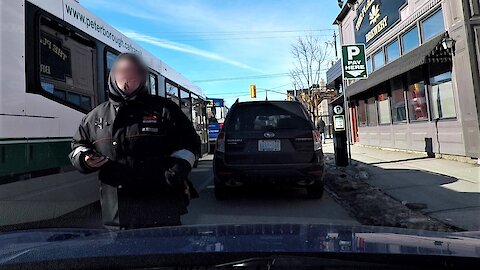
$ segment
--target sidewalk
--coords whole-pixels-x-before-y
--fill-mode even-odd
[[[373,186],[380,188],[383,192],[405,204],[413,205],[423,213],[429,216],[451,225],[468,230],[480,230],[480,167],[476,165],[441,159],[430,158],[420,155],[394,151],[383,150],[357,145],[352,145],[352,163],[362,171],[357,177]],[[327,144],[324,144],[324,153],[333,153],[333,143],[327,139]]]

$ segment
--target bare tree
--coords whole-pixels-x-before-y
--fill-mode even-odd
[[[328,55],[328,43],[321,41],[319,37],[311,34],[308,34],[303,37],[299,37],[296,43],[292,44],[291,53],[294,60],[293,63],[293,67],[290,71],[290,77],[296,89],[307,90],[309,91],[303,91],[297,96],[312,114],[312,120],[316,122],[318,115],[318,106],[323,98],[322,94],[317,91],[310,91],[314,88],[317,88],[320,81],[323,64],[326,62]]]
[[[319,37],[311,34],[308,34],[303,37],[299,37],[296,43],[292,44],[291,53],[294,60],[293,67],[290,71],[290,76],[294,84],[301,89],[309,89],[313,85],[319,83],[321,76],[322,67],[327,58],[328,54],[327,47],[324,42],[321,41]]]

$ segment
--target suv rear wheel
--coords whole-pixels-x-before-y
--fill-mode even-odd
[[[216,200],[223,201],[221,200],[225,200],[228,198],[229,190],[227,186],[226,185],[215,180],[214,183],[214,192]]]
[[[324,191],[324,187],[323,183],[319,182],[317,182],[312,185],[307,187],[307,196],[310,198],[314,199],[318,199],[322,198]]]

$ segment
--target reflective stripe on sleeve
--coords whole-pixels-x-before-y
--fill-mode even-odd
[[[79,147],[76,147],[73,153],[73,157],[74,157],[80,153],[89,151],[90,149],[86,147],[82,146],[77,146]]]

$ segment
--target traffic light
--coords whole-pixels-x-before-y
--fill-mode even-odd
[[[256,86],[255,84],[251,84],[250,87],[250,97],[252,98],[256,98]]]

